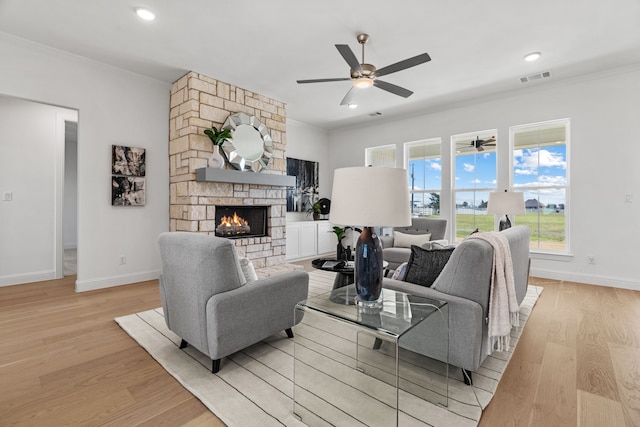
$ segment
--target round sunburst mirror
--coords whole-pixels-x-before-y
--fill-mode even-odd
[[[260,172],[266,168],[272,156],[273,141],[270,136],[268,128],[256,117],[241,112],[229,116],[223,125],[222,129],[229,129],[233,137],[222,144],[222,149],[229,163],[239,170],[244,171]]]

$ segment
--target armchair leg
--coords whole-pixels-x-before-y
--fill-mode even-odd
[[[293,338],[294,336],[291,328],[287,328],[285,331],[288,337],[289,338]]]
[[[216,359],[212,360],[212,367],[211,371],[215,374],[219,372],[220,368],[220,359]]]
[[[462,369],[461,367],[462,371],[464,382],[466,385],[473,385],[472,376],[472,372],[463,368]]]
[[[186,348],[188,346],[188,342],[183,339],[182,338],[179,348],[182,349]]]

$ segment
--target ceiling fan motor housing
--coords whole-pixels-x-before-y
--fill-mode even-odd
[[[376,68],[374,65],[370,64],[360,64],[361,66],[361,70],[355,70],[351,69],[351,77],[354,78],[358,78],[362,77],[373,78],[375,77]]]

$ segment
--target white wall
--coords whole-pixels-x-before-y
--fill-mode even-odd
[[[449,139],[451,135],[488,129],[498,129],[498,144],[508,144],[509,126],[562,118],[571,118],[570,173],[571,196],[567,203],[570,209],[568,218],[571,246],[570,257],[536,256],[532,264],[532,274],[537,276],[635,289],[640,289],[640,270],[636,265],[640,249],[640,208],[640,169],[638,165],[640,158],[640,84],[640,65],[548,85],[534,86],[521,92],[418,115],[401,120],[373,121],[368,125],[335,130],[330,133],[330,168],[361,165],[365,147],[398,143],[398,158],[402,159],[402,143],[426,138],[443,137],[443,185],[450,183],[450,169],[444,167],[450,159]],[[498,187],[508,184],[508,151],[499,149],[499,165]],[[442,207],[451,208],[450,194],[442,193]],[[624,203],[625,193],[633,193],[634,203]],[[595,265],[587,264],[587,255],[595,256]],[[451,212],[443,210],[443,216],[447,217]]]
[[[156,238],[160,232],[168,230],[168,126],[170,85],[125,71],[17,39],[0,33],[0,93],[79,110],[78,137],[78,272],[76,286],[77,290],[87,290],[157,278],[160,268],[160,261]],[[147,148],[147,202],[145,207],[111,207],[110,190],[111,144],[120,144]],[[119,265],[120,255],[127,256],[127,264]],[[31,173],[38,173],[30,167],[26,168]]]
[[[286,138],[287,136],[286,157],[319,162],[319,197],[331,198],[331,186],[333,171],[329,164],[328,138],[328,131],[311,126],[288,118]],[[287,214],[287,222],[310,220],[313,219],[303,213],[297,213],[291,212]]]

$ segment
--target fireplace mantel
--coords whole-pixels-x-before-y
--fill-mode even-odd
[[[209,167],[196,169],[196,181],[203,182],[219,182],[241,184],[253,184],[269,186],[293,187],[297,184],[295,176],[269,174],[263,173],[245,172],[226,169],[210,168]]]

